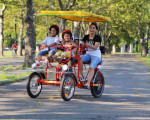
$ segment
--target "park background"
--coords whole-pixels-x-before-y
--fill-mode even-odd
[[[18,56],[25,56],[24,66],[29,66],[33,63],[36,55],[36,50],[38,51],[38,47],[41,41],[49,34],[48,31],[49,26],[53,24],[58,24],[60,27],[60,38],[62,30],[67,29],[71,29],[77,39],[80,37],[79,33],[81,26],[81,22],[73,22],[63,19],[52,17],[40,16],[40,10],[49,11],[81,11],[88,12],[99,15],[105,16],[110,18],[111,22],[107,24],[107,30],[106,27],[106,23],[98,23],[99,28],[98,32],[101,36],[103,40],[103,44],[107,49],[107,53],[126,52],[135,53],[139,53],[143,56],[149,56],[150,42],[148,42],[149,38],[150,14],[150,1],[148,0],[88,0],[39,0],[0,0],[1,6],[1,10],[0,21],[2,25],[0,28],[0,54],[1,58],[6,56],[12,53],[3,53],[3,50],[11,50],[12,44],[16,41],[18,45]],[[90,23],[85,22],[81,34],[81,38],[88,33],[88,27]],[[35,52],[30,52],[34,50]]]

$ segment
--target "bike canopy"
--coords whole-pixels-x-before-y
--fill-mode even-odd
[[[110,22],[110,18],[99,15],[94,14],[86,12],[80,11],[41,11],[40,14],[40,16],[55,16],[69,20],[74,21],[81,21],[96,22]]]

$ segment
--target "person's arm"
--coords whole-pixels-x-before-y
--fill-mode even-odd
[[[95,35],[94,39],[93,39],[95,43],[95,45],[92,45],[88,43],[86,43],[87,46],[95,50],[100,46],[101,41],[101,37],[99,35]]]
[[[45,46],[48,47],[56,46],[59,42],[60,41],[58,37],[55,37],[55,38],[54,42],[48,45]]]
[[[88,43],[85,43],[86,46],[91,48],[95,50],[100,46],[100,42],[95,42],[95,45],[92,45]]]
[[[73,47],[77,48],[78,47],[76,43],[73,41],[71,43]]]
[[[42,48],[46,48],[47,42],[47,36],[41,43]]]
[[[55,42],[49,45],[46,45],[46,47],[50,47],[55,46],[58,44]]]

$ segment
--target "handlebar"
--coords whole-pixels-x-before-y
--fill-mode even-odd
[[[85,45],[80,45],[80,47],[78,47],[78,50],[81,51],[88,51],[88,47]],[[57,45],[59,46],[52,46],[50,47],[55,47],[59,48],[57,47],[62,48],[69,48],[67,49],[71,48],[71,50],[76,47],[65,45],[61,45],[63,46]],[[42,50],[42,44],[40,47],[40,50]]]
[[[83,51],[88,51],[88,47],[85,45],[80,45],[80,49]]]

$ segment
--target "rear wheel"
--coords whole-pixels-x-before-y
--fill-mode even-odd
[[[28,95],[32,98],[34,98],[38,97],[41,92],[42,88],[42,84],[38,83],[37,82],[38,79],[41,79],[41,75],[38,73],[35,72],[33,73],[29,76],[29,78],[27,82],[27,86],[26,87]]]
[[[64,75],[61,82],[60,88],[61,98],[62,96],[63,100],[68,101],[73,97],[75,90],[75,82],[73,77],[71,76],[73,75],[67,74],[65,75]]]
[[[91,86],[91,92],[93,96],[93,97],[97,98],[101,97],[102,94],[104,90],[104,79],[103,74],[99,71],[97,71],[94,77],[93,84],[95,85]]]

